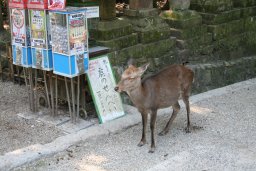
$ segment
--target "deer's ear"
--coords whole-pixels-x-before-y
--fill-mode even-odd
[[[147,63],[142,66],[138,68],[140,68],[141,75],[145,72],[150,64],[151,63]]]

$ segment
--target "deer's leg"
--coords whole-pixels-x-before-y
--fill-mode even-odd
[[[185,95],[182,95],[184,96],[182,97],[184,102],[186,106],[187,116],[187,127],[185,129],[186,133],[190,133],[190,107],[189,100],[189,96]]]
[[[154,139],[155,131],[155,127],[157,112],[157,110],[153,110],[151,114],[150,126],[151,132],[151,147],[149,151],[149,153],[154,153],[155,149],[155,137]]]
[[[180,108],[180,106],[178,102],[178,100],[173,106],[172,104],[173,110],[173,112],[170,119],[169,120],[166,126],[163,131],[158,134],[162,136],[165,135],[169,132],[170,127],[172,123],[176,117],[178,112],[179,112]]]
[[[146,145],[146,133],[147,123],[148,113],[144,112],[141,112],[142,120],[143,129],[142,132],[142,136],[141,140],[138,145],[140,147],[144,145],[145,143]]]

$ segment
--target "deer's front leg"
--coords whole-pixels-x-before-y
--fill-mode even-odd
[[[157,110],[153,110],[151,114],[150,126],[151,132],[151,147],[149,151],[149,153],[154,153],[155,149],[155,137],[154,139],[155,133],[155,127],[157,112]]]
[[[146,144],[146,134],[147,122],[148,114],[145,112],[141,112],[142,120],[143,129],[142,132],[142,136],[141,140],[138,145],[140,147]]]

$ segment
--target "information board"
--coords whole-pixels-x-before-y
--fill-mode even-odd
[[[114,90],[114,86],[115,88],[116,84],[111,67],[109,60],[107,55],[93,59],[89,59],[89,67],[88,74],[87,74],[91,91],[98,116],[100,123],[105,123],[105,122],[122,116],[125,114],[123,109],[122,102],[120,96],[120,94],[115,91]]]

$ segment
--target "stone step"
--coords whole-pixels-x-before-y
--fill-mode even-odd
[[[171,34],[170,31],[169,27],[165,27],[161,28],[156,28],[152,30],[138,32],[139,40],[139,42],[145,44],[145,43],[149,43],[165,39],[169,38]]]
[[[113,66],[118,66],[122,64],[126,64],[129,59],[131,58],[135,58],[135,59],[139,57],[143,56],[143,44],[136,44],[136,45],[125,48],[122,49],[117,51],[113,51],[109,53],[109,58]]]
[[[256,56],[251,56],[253,57],[243,57],[238,59],[227,61],[221,61],[209,63],[192,65],[188,65],[194,70],[195,74],[195,78],[194,83],[192,89],[193,94],[199,93],[231,84],[255,77],[256,75]]]
[[[245,17],[254,16],[256,15],[256,5],[252,7],[249,7],[241,8],[241,17]]]
[[[191,0],[190,9],[202,12],[206,12],[205,11],[212,13],[220,13],[220,12],[232,10],[234,8],[233,5],[233,0],[203,0],[205,1],[197,0]]]
[[[234,53],[235,52],[240,54],[239,52],[240,50],[238,49],[244,47],[244,46],[247,41],[247,37],[246,33],[240,33],[242,34],[237,34],[231,35],[222,39],[217,40],[213,42],[214,47],[215,51],[215,55],[227,57],[225,58],[233,58],[234,56],[233,52]],[[235,56],[237,56],[236,54]]]
[[[183,10],[172,11],[168,10],[170,11],[165,11],[160,14],[160,17],[164,19],[169,25],[169,26],[173,28],[184,29],[199,25],[203,24],[202,23],[202,19],[201,15],[197,12],[192,10],[187,10],[181,11]]]
[[[169,38],[169,39],[159,40],[161,41],[145,44],[139,44],[125,48],[124,48],[120,50],[111,52],[110,54],[111,62],[113,62],[113,65],[119,65],[123,63],[125,63],[131,58],[135,58],[137,62],[138,61],[142,61],[141,62],[149,60],[151,58],[160,58],[165,54],[170,51],[174,50],[176,38]]]
[[[126,26],[118,28],[109,28],[105,30],[102,30],[90,29],[90,37],[95,39],[98,40],[105,41],[118,38],[118,37],[122,37],[127,35],[131,35],[129,34],[133,33],[132,26],[130,25],[126,25]]]
[[[150,9],[138,9],[140,10],[132,9],[126,9],[124,10],[124,14],[129,17],[135,17],[142,18],[150,16],[157,16],[158,14],[158,10],[154,8]]]
[[[133,29],[136,31],[144,31],[151,30],[155,28],[158,28],[167,27],[168,25],[163,19],[157,16],[148,16],[150,17],[142,18],[124,18],[124,20],[133,25]]]
[[[160,56],[157,56],[152,58],[154,62],[155,66],[156,69],[158,70],[165,67],[166,65],[173,64],[181,63],[183,62],[179,61],[177,54],[177,53],[174,48],[173,50],[171,50]]]
[[[212,43],[212,34],[210,33],[204,33],[200,36],[194,37],[190,39],[177,39],[176,44],[176,46],[180,49],[192,48],[196,48],[201,45],[206,45]]]
[[[176,37],[178,39],[192,39],[192,38],[200,36],[205,34],[206,32],[207,34],[207,26],[205,25],[198,25],[200,26],[191,27],[184,29],[182,29],[170,28],[171,34],[171,36]]]
[[[149,58],[160,57],[166,53],[166,52],[170,51],[175,48],[176,38],[171,37],[171,38],[166,39],[151,43],[145,44],[143,44],[144,57],[145,57]]]
[[[233,0],[234,7],[245,7],[252,6],[256,5],[256,1],[254,0]]]
[[[241,15],[241,11],[243,10],[240,9],[232,9],[234,10],[226,11],[217,14],[211,13],[206,13],[202,12],[198,13],[202,16],[203,22],[205,24],[211,24],[211,25],[224,23],[227,22],[234,20],[236,20],[240,19]]]
[[[247,53],[251,54],[255,54],[256,52],[256,47],[255,49],[256,45],[256,31],[250,31],[245,33],[246,39],[246,41],[244,45],[246,46]]]
[[[138,44],[138,35],[137,33],[133,33],[131,34],[126,36],[120,37],[114,39],[103,41],[97,41],[97,45],[104,46],[108,47],[112,51],[120,50],[121,49],[131,46]]]
[[[217,40],[222,39],[226,37],[230,36],[234,34],[238,34],[244,32],[244,20],[242,19],[238,20],[234,20],[227,23],[220,24],[216,25],[208,25],[208,32],[209,32],[213,34],[213,40]]]

